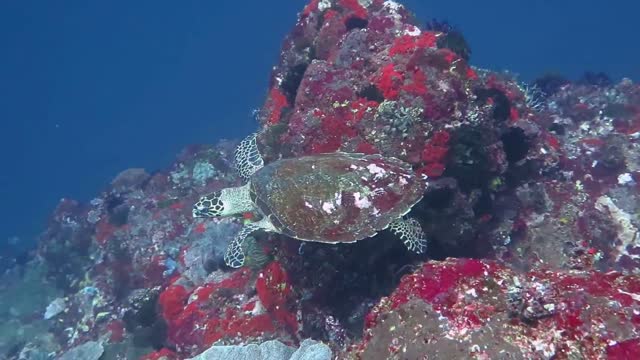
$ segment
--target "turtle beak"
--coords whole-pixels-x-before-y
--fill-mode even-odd
[[[192,216],[195,218],[201,218],[206,217],[205,213],[206,211],[205,207],[201,205],[197,204],[193,206],[192,212]]]

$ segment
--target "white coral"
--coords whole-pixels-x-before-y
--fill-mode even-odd
[[[617,246],[618,253],[616,259],[618,261],[624,254],[635,259],[640,258],[640,255],[632,254],[628,253],[627,249],[629,246],[634,247],[640,246],[639,231],[631,222],[631,215],[625,212],[616,205],[610,197],[603,195],[596,200],[595,207],[596,209],[604,213],[608,213],[612,219],[616,222],[619,228],[618,237],[620,241],[620,245]]]
[[[48,305],[44,314],[44,319],[47,320],[52,318],[64,311],[66,307],[66,303],[64,299],[62,298],[57,298],[54,300]]]

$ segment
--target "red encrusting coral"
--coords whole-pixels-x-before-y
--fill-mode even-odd
[[[426,77],[423,71],[419,69],[415,69],[413,72],[412,81],[409,85],[404,85],[402,89],[409,94],[413,94],[417,96],[424,96],[428,94],[428,90],[426,86]]]
[[[433,144],[429,142],[424,148],[422,154],[422,160],[428,163],[439,163],[443,161],[448,151],[447,147]]]
[[[607,347],[606,354],[608,360],[624,360],[636,358],[640,353],[640,338],[635,338],[627,340],[621,342],[617,342]]]
[[[420,168],[417,171],[430,177],[436,177],[440,176],[444,173],[446,160],[446,156],[448,152],[448,145],[450,137],[449,133],[443,130],[435,133],[433,135],[429,141],[424,147],[421,154],[421,159],[425,164]]]
[[[275,87],[271,89],[269,98],[268,102],[271,105],[267,107],[269,110],[269,114],[268,123],[274,125],[272,124],[277,124],[280,120],[282,115],[283,109],[288,106],[288,102],[286,96],[277,88]]]
[[[403,74],[399,72],[394,70],[394,66],[391,62],[382,68],[379,76],[377,79],[376,84],[382,93],[385,98],[390,100],[394,99],[398,97],[400,88],[404,80]]]
[[[366,142],[362,142],[357,145],[355,151],[358,153],[370,154],[374,154],[379,153],[379,150],[374,146]]]
[[[298,325],[296,315],[289,312],[289,305],[293,292],[287,273],[277,261],[273,261],[258,275],[256,282],[256,291],[261,302],[270,314],[278,321],[288,328],[294,335],[298,329]]]
[[[285,306],[286,302],[292,291],[287,274],[279,263],[275,261],[269,264],[258,276],[256,283],[256,290],[261,301],[267,310],[271,310]]]
[[[206,223],[202,222],[198,224],[197,224],[195,228],[194,229],[195,232],[201,234],[205,232],[206,230]]]
[[[413,277],[409,276],[404,278],[396,290],[396,292],[392,298],[392,308],[396,308],[408,301],[410,296],[417,294],[420,298],[433,304],[435,309],[439,311],[452,307],[457,299],[457,294],[452,291],[462,281],[469,281],[484,274],[485,266],[478,260],[463,260],[451,266],[445,267],[435,264],[425,264],[422,269],[422,272]]]
[[[468,67],[466,73],[467,78],[470,80],[477,80],[478,78],[478,76],[475,70],[470,67]]]
[[[389,56],[402,55],[406,55],[420,49],[430,48],[434,48],[436,45],[437,38],[435,33],[426,31],[417,36],[409,35],[404,35],[399,37],[394,40],[394,42],[389,51]]]
[[[363,19],[367,19],[367,10],[356,0],[339,0],[339,6],[351,13],[353,17]]]
[[[309,146],[309,152],[312,154],[328,153],[338,151],[342,144],[344,138],[353,138],[358,134],[349,123],[347,118],[336,115],[327,115],[319,111],[315,113],[321,120],[321,126],[318,130],[314,132],[314,135]]]
[[[317,11],[320,0],[311,0],[304,8],[301,14],[302,16],[302,18],[309,16],[312,12]]]
[[[163,348],[159,350],[145,355],[140,358],[140,360],[177,360],[178,358],[177,354],[174,352],[166,348]]]
[[[168,338],[174,345],[203,347],[211,345],[219,340],[230,339],[240,336],[245,338],[258,337],[266,334],[277,333],[279,328],[295,337],[298,328],[296,315],[290,312],[288,305],[292,291],[286,273],[277,262],[272,262],[256,279],[256,290],[260,301],[267,313],[252,314],[257,305],[256,301],[242,306],[228,306],[220,310],[215,304],[221,301],[227,301],[230,293],[246,291],[253,274],[249,269],[243,269],[234,273],[229,277],[218,282],[204,284],[190,291],[179,285],[171,285],[160,294],[159,301],[163,315],[168,325]]]
[[[122,342],[125,338],[125,329],[123,321],[119,320],[114,320],[109,323],[106,328],[110,333],[109,342],[113,343],[117,343]]]
[[[174,321],[183,310],[184,307],[189,296],[189,292],[181,285],[170,285],[160,294],[159,301],[160,306],[161,304],[163,317],[169,322]]]
[[[203,342],[206,346],[210,346],[219,340],[227,337],[231,337],[239,335],[243,337],[254,337],[266,333],[276,331],[270,314],[265,314],[246,316],[241,316],[237,314],[228,314],[223,318],[213,318],[206,322],[204,326]]]
[[[350,110],[346,115],[350,118],[348,122],[351,124],[356,124],[363,119],[367,112],[374,112],[377,108],[379,104],[378,102],[370,100],[363,98],[359,98],[351,103]]]
[[[106,245],[109,239],[113,237],[114,234],[117,229],[117,227],[109,222],[108,219],[101,219],[96,225],[96,230],[95,235],[97,243],[102,246]]]

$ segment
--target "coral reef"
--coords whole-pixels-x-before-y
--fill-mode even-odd
[[[285,40],[260,112],[257,142],[265,161],[335,151],[368,153],[403,159],[428,183],[423,199],[409,213],[421,223],[430,241],[428,254],[412,254],[387,232],[350,244],[323,244],[297,241],[284,236],[258,233],[245,245],[249,266],[233,271],[222,261],[226,245],[253,214],[221,219],[193,219],[191,209],[198,196],[243,183],[233,167],[234,141],[187,147],[168,168],[150,174],[139,168],[124,171],[100,194],[86,204],[63,198],[51,216],[32,261],[9,270],[0,284],[2,332],[0,349],[6,358],[70,356],[86,348],[107,358],[186,359],[218,346],[239,346],[276,340],[294,349],[309,338],[325,342],[339,359],[502,358],[545,359],[545,358],[640,358],[640,144],[640,87],[627,79],[613,85],[604,75],[593,72],[577,83],[549,74],[531,86],[522,85],[515,76],[470,66],[470,50],[460,32],[441,22],[422,26],[400,3],[378,0],[310,0]]]
[[[640,330],[638,321],[640,278],[616,272],[532,270],[526,273],[518,273],[494,261],[452,259],[437,263],[427,263],[413,273],[404,277],[395,291],[380,301],[367,316],[363,340],[351,348],[344,358],[381,359],[416,359],[428,353],[435,358],[501,358],[520,359],[545,358],[607,358]]]

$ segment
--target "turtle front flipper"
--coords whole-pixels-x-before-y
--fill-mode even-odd
[[[236,235],[233,240],[229,243],[224,258],[225,263],[230,267],[235,268],[239,268],[243,266],[245,261],[245,254],[243,249],[243,245],[248,235],[258,230],[271,231],[275,230],[268,218],[263,218],[262,220],[245,224],[241,230]]]
[[[235,161],[237,170],[243,179],[247,180],[258,170],[264,166],[264,162],[257,146],[257,133],[253,133],[241,141],[235,151]]]
[[[224,260],[227,265],[233,268],[239,268],[243,266],[245,259],[245,254],[243,248],[243,244],[248,235],[262,228],[255,223],[248,223],[238,232],[234,238],[229,244],[227,248],[226,252],[224,256]]]
[[[425,252],[427,248],[427,240],[424,232],[420,224],[416,219],[412,218],[404,219],[400,218],[393,221],[389,226],[389,230],[391,231],[402,240],[405,246],[412,251],[420,254]]]

